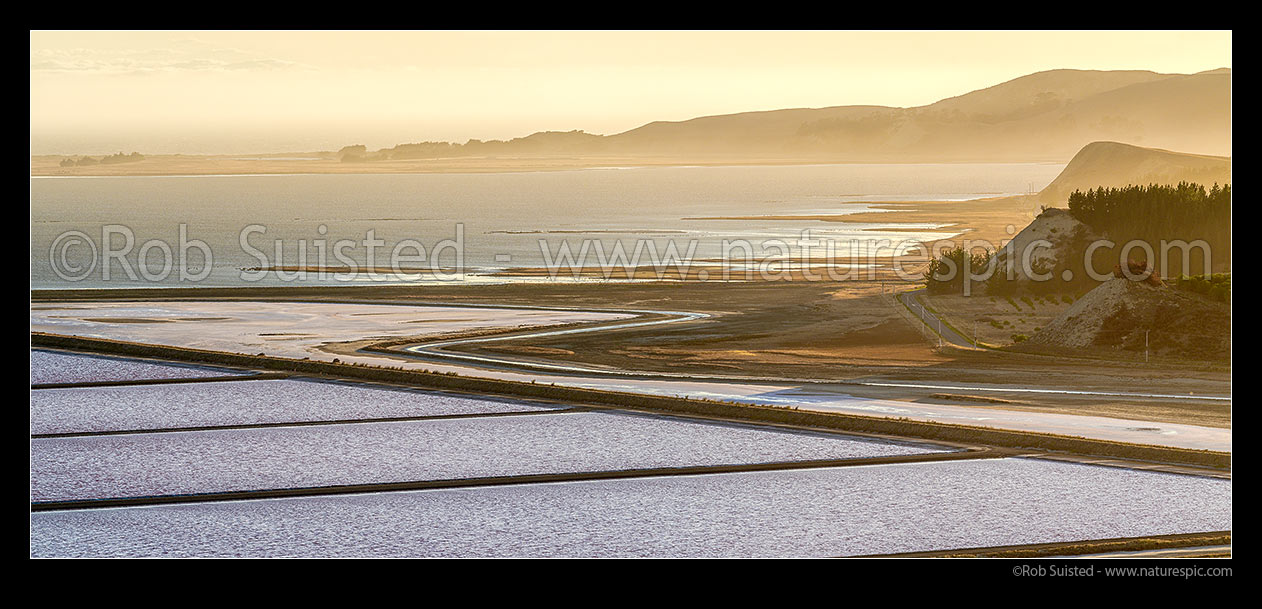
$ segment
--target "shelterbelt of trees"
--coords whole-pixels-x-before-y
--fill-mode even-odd
[[[1181,181],[1177,186],[1164,185],[1132,186],[1121,188],[1097,188],[1086,192],[1076,191],[1068,197],[1069,209],[1076,219],[1116,240],[1140,239],[1156,243],[1163,239],[1204,239],[1212,245],[1230,246],[1231,186],[1214,184],[1208,191],[1203,185]]]
[[[1121,188],[1097,188],[1086,192],[1076,191],[1068,197],[1068,208],[1075,218],[1117,245],[1110,249],[1119,249],[1134,241],[1146,243],[1149,249],[1132,248],[1126,257],[1147,261],[1166,277],[1203,274],[1210,270],[1229,270],[1231,261],[1231,186],[1214,184],[1208,190],[1198,183],[1182,182],[1175,186],[1154,184]],[[1155,260],[1149,259],[1149,251],[1155,255]],[[1190,255],[1184,260],[1183,251]],[[1170,248],[1164,257],[1162,251]]]
[[[964,283],[963,274],[944,271],[967,268],[976,275],[985,276],[986,290],[992,294],[1026,291],[1037,293],[1082,293],[1099,284],[1088,271],[1107,274],[1122,263],[1152,269],[1160,277],[1203,276],[1231,271],[1231,186],[1214,184],[1209,188],[1196,183],[1182,182],[1176,185],[1132,185],[1120,188],[1099,187],[1085,191],[1075,190],[1068,198],[1069,212],[1080,225],[1073,231],[1055,238],[1056,261],[1051,265],[1036,265],[1035,274],[1051,276],[1051,281],[1033,282],[1022,279],[1014,280],[1000,268],[988,275],[989,266],[998,259],[989,252],[966,252],[958,247],[931,261],[925,276],[929,289],[941,293],[959,293]]]

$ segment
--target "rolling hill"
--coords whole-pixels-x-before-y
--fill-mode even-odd
[[[1039,199],[1045,203],[1056,206],[1065,206],[1068,195],[1075,190],[1086,190],[1098,187],[1121,187],[1127,185],[1176,184],[1182,181],[1196,182],[1208,187],[1215,183],[1228,185],[1231,181],[1231,158],[1225,157],[1182,153],[1159,149],[1141,147],[1115,142],[1092,142],[1078,152],[1052,183],[1039,193]]]
[[[917,108],[854,106],[747,113],[699,118],[676,123],[656,122],[609,138],[611,150],[641,154],[665,151],[710,154],[755,153],[852,161],[982,161],[1065,160],[1090,142],[1105,139],[1212,154],[1230,154],[1230,70],[1187,75],[1165,75],[1148,72],[1105,72],[1057,70],[1034,74],[985,89]]]
[[[683,121],[656,121],[616,135],[594,135],[580,131],[540,133],[507,141],[405,144],[384,152],[400,149],[398,158],[491,155],[583,155],[816,160],[826,162],[980,162],[1065,161],[1089,143],[1104,140],[1211,155],[1231,155],[1231,70],[1223,69],[1187,75],[1136,71],[1055,70],[1040,72],[921,107],[849,106],[776,110],[701,117]]]

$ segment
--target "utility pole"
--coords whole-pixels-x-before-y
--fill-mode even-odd
[[[937,321],[938,329],[938,346],[941,347],[943,346],[942,342],[941,325],[941,320],[939,317]]]
[[[975,318],[973,323],[974,335],[973,337],[974,341],[974,345],[975,349],[979,348],[979,344],[977,330],[977,319]]]
[[[1149,330],[1145,330],[1145,362],[1148,363],[1149,361]]]

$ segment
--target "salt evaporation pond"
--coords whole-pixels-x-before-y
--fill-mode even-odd
[[[30,354],[31,384],[103,382],[190,378],[201,378],[249,374],[241,371],[199,366],[159,363],[139,360],[31,349]]]
[[[130,386],[44,389],[31,392],[31,434],[113,431],[362,419],[529,412],[549,409],[545,404],[480,397],[467,397],[445,393],[349,383],[320,382],[307,380],[240,380],[236,381]]]
[[[33,501],[88,499],[517,475],[870,457],[944,452],[940,449],[920,445],[866,440],[834,434],[777,430],[752,426],[698,423],[658,416],[587,412],[413,421],[35,439],[31,441],[31,492]]]
[[[154,556],[443,557],[530,556],[534,557],[699,556],[736,557],[839,556],[1226,530],[1231,528],[1231,481],[1031,459],[978,460],[564,483],[36,513],[31,515],[32,556]]]

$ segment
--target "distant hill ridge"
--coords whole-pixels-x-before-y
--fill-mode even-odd
[[[1183,181],[1199,183],[1207,188],[1216,183],[1222,185],[1231,183],[1231,157],[1191,154],[1160,149],[1139,147],[1116,142],[1092,142],[1078,152],[1055,179],[1039,193],[1039,199],[1045,203],[1056,206],[1065,206],[1068,195],[1075,190],[1086,190],[1099,187],[1121,187],[1129,185],[1176,184]]]
[[[514,140],[453,144],[434,142],[399,146],[412,158],[501,154],[635,155],[788,158],[865,162],[1064,161],[1091,142],[1104,140],[1211,155],[1231,155],[1231,70],[1226,68],[1193,74],[1162,74],[1145,71],[1052,70],[1033,74],[920,107],[844,106],[774,110],[700,117],[683,121],[656,121],[622,133],[605,136],[576,131],[538,133]]]

